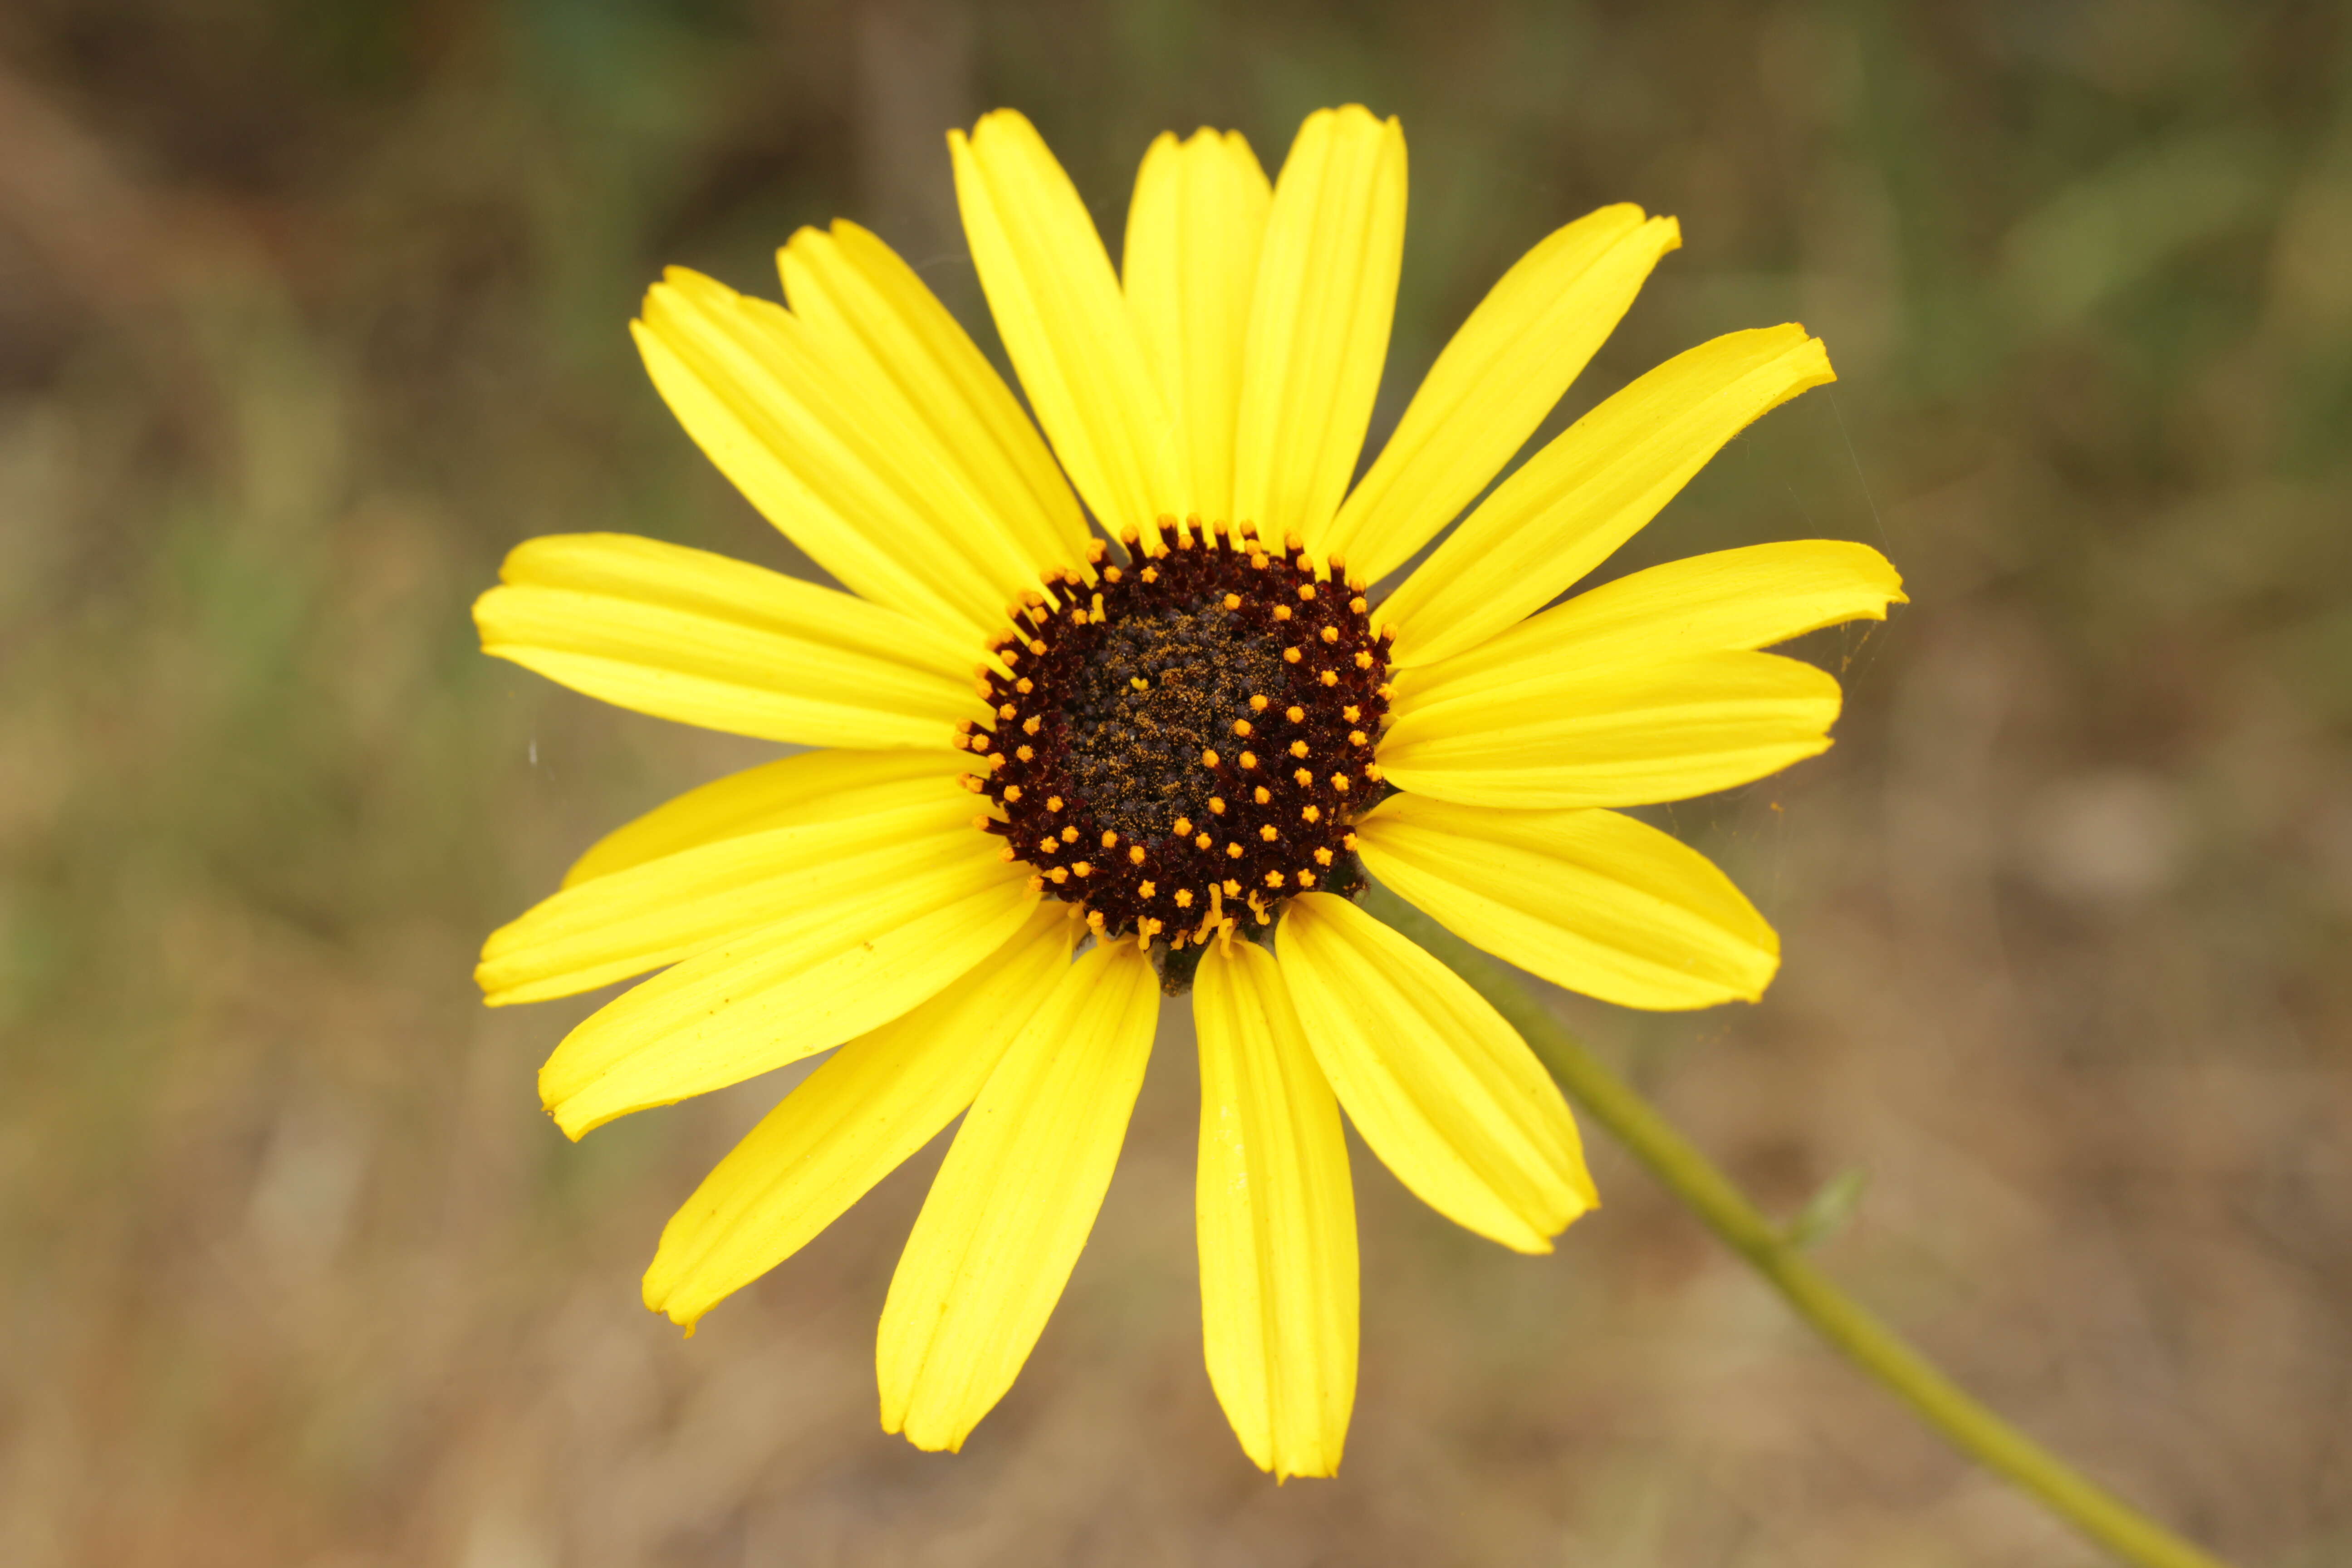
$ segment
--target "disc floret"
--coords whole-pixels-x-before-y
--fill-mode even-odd
[[[1055,569],[1013,606],[976,678],[991,718],[964,726],[957,742],[983,763],[967,782],[997,808],[977,825],[1005,838],[1003,855],[1034,867],[1033,888],[1078,905],[1097,939],[1134,939],[1155,952],[1171,990],[1189,981],[1192,953],[1221,929],[1269,923],[1283,901],[1303,890],[1350,892],[1360,885],[1353,823],[1384,791],[1373,750],[1388,712],[1388,635],[1373,631],[1361,584],[1348,580],[1339,555],[1318,567],[1294,535],[1275,550],[1250,525],[1163,518],[1151,530],[1126,529],[1123,564],[1097,540],[1085,572]]]

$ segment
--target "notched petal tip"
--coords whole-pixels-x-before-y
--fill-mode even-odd
[[[496,602],[502,594],[504,584],[511,582],[513,553],[509,554],[500,570],[501,585],[490,588],[478,595],[470,606],[470,615],[483,649],[487,653],[490,652],[496,637],[491,625],[496,616]]]
[[[582,1123],[577,1117],[568,1120],[565,1113],[567,1103],[576,1098],[576,1089],[566,1090],[551,1084],[549,1069],[555,1058],[551,1057],[549,1063],[543,1065],[537,1078],[536,1085],[541,1100],[542,1110],[571,1142],[577,1142],[599,1122]]]
[[[544,1086],[544,1069],[542,1069],[541,1091],[542,1101],[542,1110],[571,1142],[578,1142],[584,1133],[602,1122],[575,1127],[567,1123],[563,1119],[561,1109],[555,1102],[548,1098],[548,1092]]]
[[[1288,1457],[1279,1464],[1250,1456],[1257,1468],[1272,1476],[1278,1488],[1294,1479],[1337,1479],[1342,1457],[1335,1452],[1328,1456]]]
[[[588,1133],[636,1110],[656,1108],[651,1105],[635,1106],[604,1111],[584,1112],[579,1108],[583,1089],[552,1090],[546,1086],[543,1068],[541,1088],[542,1108],[570,1142],[578,1142]]]
[[[1828,354],[1824,340],[1810,333],[1801,323],[1789,323],[1785,330],[1804,334],[1803,341],[1790,351],[1792,359],[1790,384],[1780,400],[1785,402],[1815,386],[1834,383],[1838,378]]]
[[[483,994],[484,1005],[494,1007],[508,1005],[528,998],[519,994],[520,988],[498,971],[500,962],[519,945],[523,936],[525,917],[519,917],[494,929],[484,940],[471,977]]]
[[[979,1422],[979,1416],[961,1423],[940,1420],[935,1414],[919,1410],[903,1399],[895,1410],[888,1394],[884,1394],[878,1414],[883,1433],[901,1437],[918,1450],[929,1453],[958,1453]]]
[[[984,156],[989,143],[1008,136],[1035,142],[1042,149],[1045,141],[1032,121],[1020,109],[1001,107],[982,114],[975,122],[968,137],[958,129],[949,132],[951,149],[961,141]]]
[[[1884,552],[1871,546],[1855,542],[1854,547],[1869,558],[1870,575],[1877,579],[1871,587],[1885,595],[1885,603],[1874,613],[1855,617],[1885,620],[1885,607],[1894,605],[1907,605],[1912,601],[1904,590],[1904,580],[1900,572]]]
[[[690,268],[672,264],[664,268],[660,279],[647,286],[641,301],[640,315],[632,325],[661,334],[661,317],[692,310],[698,305],[736,303],[743,298],[738,291],[717,279]]]
[[[1384,144],[1392,144],[1402,153],[1404,139],[1401,120],[1397,115],[1380,116],[1360,102],[1352,102],[1312,110],[1301,123],[1298,137],[1302,141],[1310,134],[1338,136],[1370,134],[1379,137]]]
[[[1571,228],[1590,223],[1606,215],[1622,215],[1625,226],[1614,243],[1621,246],[1638,239],[1656,257],[1679,249],[1684,242],[1677,216],[1650,213],[1638,202],[1625,201],[1598,208],[1566,226]]]
[[[671,1304],[672,1292],[669,1282],[657,1283],[658,1264],[649,1267],[643,1279],[641,1288],[643,1303],[650,1312],[665,1318],[681,1330],[683,1338],[693,1339],[704,1312],[673,1309]]]

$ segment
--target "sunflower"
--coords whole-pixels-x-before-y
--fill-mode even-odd
[[[925,1448],[956,1448],[1011,1385],[1062,1292],[1109,1183],[1166,995],[1192,995],[1202,1067],[1197,1230],[1207,1370],[1244,1451],[1277,1477],[1333,1472],[1354,1401],[1359,1315],[1355,1224],[1341,1111],[1406,1187],[1467,1229],[1532,1254],[1597,1202],[1568,1105],[1520,1038],[1465,982],[1352,901],[1370,876],[1482,948],[1559,985],[1634,1008],[1692,1008],[1760,995],[1779,963],[1775,932],[1709,860],[1619,809],[1741,785],[1826,748],[1841,694],[1829,674],[1759,649],[1901,599],[1896,574],[1867,547],[1818,541],[1741,548],[1647,569],[1545,607],[1612,553],[1750,420],[1833,374],[1822,344],[1795,324],[1733,333],[1695,347],[1615,393],[1487,491],[1619,320],[1679,229],[1629,205],[1604,208],[1555,231],[1507,272],[1441,353],[1376,460],[1351,489],[1384,363],[1402,247],[1407,166],[1401,127],[1354,106],[1309,116],[1273,184],[1239,134],[1161,135],[1141,162],[1117,271],[1073,185],[1025,118],[1002,110],[948,138],[962,218],[985,297],[1035,422],[913,269],[856,225],[802,230],[779,253],[786,306],[673,268],[632,328],[657,391],[716,466],[845,593],[696,550],[618,534],[542,537],[517,548],[475,610],[485,649],[607,702],[808,749],[695,789],[594,844],[551,896],[488,940],[478,978],[492,1005],[571,994],[656,970],[572,1030],[540,1074],[545,1106],[568,1135],[832,1051],[718,1166],[669,1222],[644,1283],[646,1302],[684,1326],[791,1255],[961,1115],[887,1293],[877,1351],[883,1426]],[[1384,601],[1370,590],[1460,521]]]

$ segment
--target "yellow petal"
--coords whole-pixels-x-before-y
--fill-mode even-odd
[[[1884,619],[1887,604],[1906,602],[1895,570],[1879,552],[1863,544],[1832,541],[1799,541],[1749,546],[1672,562],[1610,582],[1522,622],[1465,653],[1398,672],[1397,700],[1402,707],[1439,702],[1510,677],[1510,670],[1623,668],[1696,653],[1761,648],[1828,626],[1858,619]]]
[[[1396,120],[1379,121],[1360,105],[1310,114],[1297,136],[1275,188],[1253,296],[1236,435],[1234,521],[1253,521],[1273,540],[1297,531],[1318,554],[1360,455],[1381,379],[1391,324],[1404,230],[1407,178],[1405,142]]]
[[[1256,158],[1240,133],[1202,130],[1184,142],[1164,132],[1149,148],[1139,173],[1125,236],[1122,274],[1126,298],[1144,353],[1176,430],[1179,464],[1186,481],[1181,506],[1212,521],[1232,520],[1234,439],[1252,295],[1271,190]]]
[[[824,339],[777,303],[743,295],[689,269],[673,268],[647,293],[633,333],[657,389],[692,437],[765,517],[848,588],[868,600],[977,636],[1001,623],[1006,598],[1034,582],[1037,566],[970,485],[951,456],[886,380],[860,374],[855,359],[835,359]]]
[[[1170,427],[1102,242],[1077,192],[1030,122],[1014,110],[1000,110],[982,118],[969,140],[959,131],[949,135],[960,208],[980,279],[1010,357],[1039,420],[1081,496],[1106,527],[1149,526],[1159,515],[1181,509],[1181,487]]]
[[[824,899],[787,919],[733,938],[651,978],[599,1010],[569,1035],[540,1071],[541,1100],[566,1133],[574,1138],[619,1116],[721,1088],[836,1046],[908,1012],[969,971],[1016,931],[1036,901],[1024,879],[983,851],[936,864],[898,869],[859,895]]]
[[[708,844],[772,829],[862,816],[894,798],[899,787],[956,774],[961,759],[949,752],[824,750],[794,755],[728,775],[679,795],[603,837],[572,865],[562,880],[566,888]]]
[[[1408,791],[1469,805],[1522,809],[1642,805],[1682,799],[1751,782],[1827,749],[1842,698],[1834,678],[1798,661],[1758,651],[1700,654],[1638,667],[1559,670],[1534,660],[1519,661],[1443,700],[1401,700],[1399,718],[1380,743],[1379,757],[1389,780]]]
[[[1015,1038],[975,1101],[947,1155],[893,1278],[877,1343],[882,1424],[923,1449],[955,1449],[1007,1390],[1030,1353],[1068,1279],[1107,1190],[1150,1054],[1160,992],[1150,963],[1131,942],[1097,946],[1070,966],[1051,997]]]
[[[971,679],[978,644],[961,644],[896,611],[719,555],[625,534],[552,535],[527,542],[509,554],[501,572],[504,584],[483,595],[473,610],[484,649],[585,693],[634,710],[733,733],[818,745],[945,748],[957,719],[979,712]]]
[[[1495,811],[1402,794],[1391,796],[1358,824],[1365,868],[1401,896],[1466,940],[1556,984],[1622,1005],[1656,1009],[1686,1009],[1759,997],[1779,966],[1778,935],[1714,863],[1669,835],[1619,813],[1602,810]]]
[[[1441,353],[1370,469],[1344,503],[1330,531],[1328,547],[1345,552],[1351,575],[1374,582],[1403,563],[1485,488],[1538,426],[1622,317],[1659,258],[1680,244],[1678,226],[1672,217],[1647,218],[1637,205],[1623,204],[1601,209],[1556,231],[1527,254],[1500,279]]]
[[[575,994],[685,959],[724,941],[827,905],[858,900],[878,887],[936,862],[980,859],[997,865],[994,841],[973,830],[974,802],[942,768],[873,786],[810,812],[798,823],[712,841],[565,888],[492,934],[486,942],[476,977],[491,1006]]]
[[[1466,650],[1541,606],[1590,571],[1647,522],[1722,446],[1754,419],[1804,390],[1834,380],[1824,349],[1800,326],[1785,325],[1721,336],[1659,366],[1597,406],[1499,486],[1388,600],[1383,615],[1396,631],[1394,665],[1428,662]]]
[[[794,1254],[969,1106],[1011,1040],[1049,994],[1066,964],[1074,926],[1064,904],[1040,906],[1005,944],[930,1001],[843,1047],[793,1091],[719,1164],[671,1219],[643,1283],[646,1304],[689,1330],[710,1307]]]
[[[1549,1252],[1549,1238],[1597,1203],[1572,1118],[1559,1090],[1510,1026],[1465,982],[1414,943],[1340,898],[1313,892],[1293,900],[1278,931],[1279,964],[1315,1056],[1366,1143],[1415,1195],[1465,1227],[1522,1252]]]
[[[1029,575],[1005,588],[1006,596],[1027,586],[1045,565],[1084,562],[1087,532],[1083,513],[1045,442],[1000,375],[919,277],[879,238],[854,223],[837,219],[830,232],[802,228],[779,254],[780,269],[791,306],[836,372],[856,381],[877,405],[898,402],[938,447],[941,461],[988,505],[987,521],[1006,531]]]
[[[1337,1473],[1357,1383],[1359,1287],[1356,1229],[1348,1158],[1336,1100],[1306,1040],[1276,961],[1254,942],[1214,943],[1200,963],[1194,994],[1202,1080],[1202,1115],[1197,1184],[1198,1236],[1206,1360],[1212,1384],[1244,1448],[1256,1465],[1281,1479]]]

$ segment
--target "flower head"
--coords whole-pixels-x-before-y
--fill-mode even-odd
[[[1596,1201],[1567,1104],[1508,1024],[1445,967],[1351,901],[1369,876],[1491,952],[1558,984],[1633,1007],[1689,1008],[1761,994],[1779,962],[1775,934],[1724,875],[1692,849],[1616,809],[1742,784],[1825,748],[1840,699],[1832,677],[1760,648],[1901,599],[1894,570],[1864,546],[1817,541],[1733,550],[1647,570],[1543,608],[1614,551],[1749,420],[1832,374],[1822,344],[1793,325],[1731,334],[1686,352],[1610,397],[1468,508],[1528,440],[1679,237],[1674,221],[1614,205],[1559,229],[1514,267],[1454,336],[1361,481],[1352,486],[1384,360],[1404,230],[1402,132],[1355,107],[1309,116],[1273,184],[1238,134],[1162,135],[1143,159],[1118,272],[1069,181],[1025,119],[1001,110],[949,141],[973,262],[1035,422],[910,268],[856,225],[797,233],[780,253],[786,307],[673,269],[633,326],[656,386],[713,462],[846,593],[643,538],[571,535],[521,545],[476,609],[486,648],[585,692],[652,714],[814,749],[704,785],[607,837],[575,864],[562,890],[489,938],[478,976],[493,1005],[571,994],[658,969],[567,1036],[541,1074],[547,1108],[569,1134],[832,1049],[672,1218],[644,1285],[647,1304],[685,1324],[789,1256],[959,1115],[964,1117],[891,1284],[877,1352],[884,1424],[926,1447],[956,1447],[1010,1385],[1049,1317],[1101,1203],[1143,1074],[1162,994],[1191,995],[1202,1066],[1198,1236],[1209,1375],[1245,1450],[1279,1477],[1336,1468],[1353,1399],[1357,1339],[1355,1226],[1341,1111],[1411,1190],[1472,1231],[1534,1253]],[[1370,590],[1460,521],[1385,600]]]

